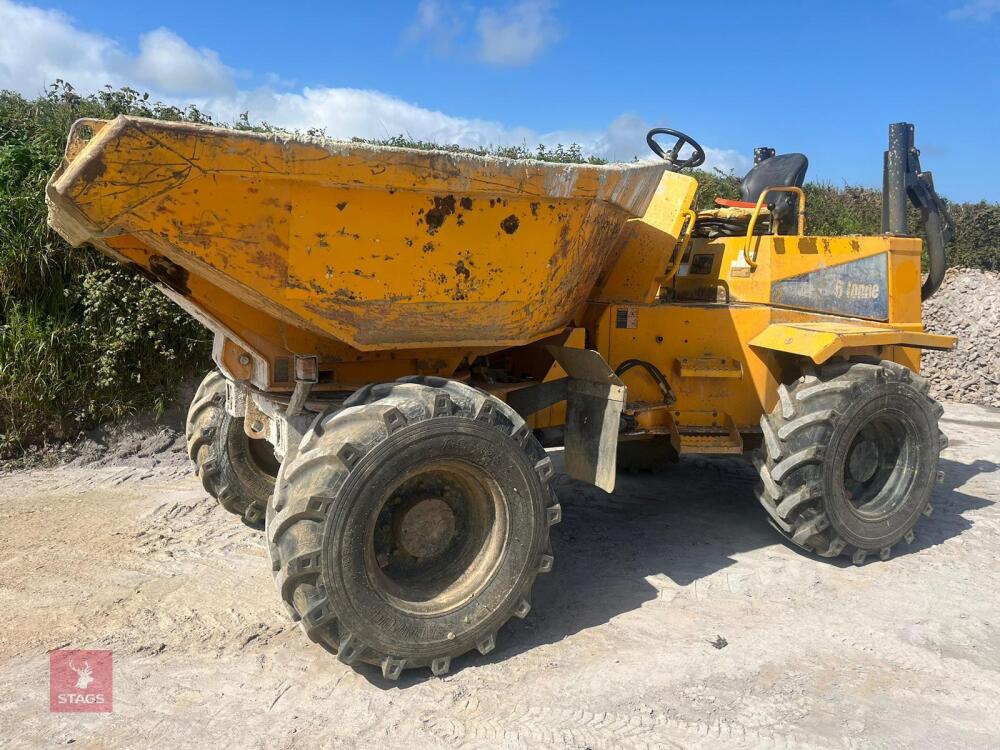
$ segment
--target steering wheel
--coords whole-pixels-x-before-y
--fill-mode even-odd
[[[679,131],[667,128],[654,128],[647,133],[646,140],[648,145],[654,154],[668,162],[670,171],[678,171],[682,169],[701,166],[705,161],[705,153],[703,148],[691,137]],[[668,135],[677,138],[676,144],[668,151],[664,151],[663,147],[654,138],[659,135]],[[685,144],[689,145],[694,149],[694,153],[688,158],[678,161],[679,154]]]

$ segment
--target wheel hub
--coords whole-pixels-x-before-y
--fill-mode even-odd
[[[469,463],[448,460],[440,460],[423,466],[398,483],[382,503],[372,531],[372,558],[385,593],[399,609],[426,614],[448,611],[481,587],[499,562],[506,530],[506,511],[500,490]]]
[[[873,477],[878,467],[879,459],[878,448],[873,440],[861,440],[852,448],[848,461],[848,470],[852,478],[858,482],[866,482]]]
[[[908,482],[906,467],[914,461],[917,449],[907,419],[903,413],[884,411],[867,422],[855,436],[848,450],[843,467],[844,490],[855,514],[869,521],[885,520],[891,516],[907,497],[907,492],[901,488]]]
[[[454,537],[456,529],[455,515],[450,505],[442,499],[428,498],[417,502],[401,514],[395,536],[399,546],[409,554],[418,559],[430,558],[440,554],[446,550]]]

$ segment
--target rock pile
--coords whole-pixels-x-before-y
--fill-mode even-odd
[[[957,348],[949,352],[924,352],[921,370],[932,382],[932,394],[940,400],[1000,407],[1000,273],[963,268],[949,269],[942,287],[923,307],[924,325],[931,332],[954,335],[959,338]]]

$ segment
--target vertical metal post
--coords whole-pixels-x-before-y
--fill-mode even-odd
[[[884,156],[882,233],[908,234],[907,209],[907,182],[910,171],[909,158],[914,145],[914,126],[907,123],[894,123],[889,126],[889,147]]]

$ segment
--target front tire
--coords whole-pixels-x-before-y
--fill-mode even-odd
[[[889,361],[843,361],[831,363],[787,386],[779,386],[779,403],[771,414],[760,419],[764,441],[755,461],[761,480],[756,493],[772,524],[784,537],[805,549],[825,557],[848,556],[857,565],[873,554],[888,560],[893,547],[901,541],[913,541],[915,523],[932,512],[930,499],[937,475],[940,450],[948,443],[937,425],[943,410],[928,394],[928,382],[902,365]]]
[[[500,400],[458,382],[429,377],[365,387],[346,401],[342,410],[322,414],[284,461],[267,514],[267,531],[276,584],[292,618],[300,621],[307,635],[348,664],[367,663],[380,666],[385,678],[397,679],[403,669],[429,666],[435,675],[447,673],[452,659],[474,648],[485,654],[494,648],[496,632],[512,616],[524,617],[530,609],[530,591],[537,574],[552,570],[549,527],[560,520],[561,510],[550,491],[551,461],[518,414]]]

